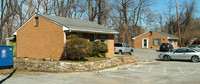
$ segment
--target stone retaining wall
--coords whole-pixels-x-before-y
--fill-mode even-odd
[[[106,68],[109,67],[131,63],[135,63],[138,59],[138,57],[136,56],[132,56],[128,57],[118,57],[112,58],[108,60],[105,60],[93,62],[88,62],[76,63],[72,63],[57,61],[14,61],[14,68],[17,68],[23,70],[40,71],[57,71],[66,72],[79,71],[77,72],[86,71],[93,71]]]

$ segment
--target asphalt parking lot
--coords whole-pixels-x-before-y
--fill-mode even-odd
[[[200,61],[199,63],[195,63],[188,61],[176,61],[178,60],[170,61],[165,61],[159,60],[157,56],[161,53],[155,50],[147,49],[136,49],[133,55],[137,55],[140,59],[139,63],[134,64],[130,64],[117,67],[110,69],[98,71],[90,72],[82,72],[62,73],[46,73],[40,72],[40,75],[31,75],[15,74],[11,77],[5,81],[4,80],[3,84],[113,84],[164,84],[199,84],[200,80]],[[8,76],[0,76],[0,80],[6,77]]]

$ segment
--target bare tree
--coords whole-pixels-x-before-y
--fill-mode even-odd
[[[179,12],[180,28],[182,39],[181,37],[182,41],[182,45],[185,46],[186,46],[191,43],[189,41],[194,38],[199,37],[195,35],[198,35],[199,30],[193,27],[197,24],[194,24],[195,20],[193,16],[193,14],[195,10],[195,1],[190,2],[192,3],[187,3],[187,1],[184,1],[184,4],[179,7],[181,7],[181,11]],[[167,18],[167,20],[165,24],[165,29],[167,29],[168,33],[174,35],[178,36],[179,35],[178,33],[177,22],[176,22],[177,20],[175,16],[175,15],[172,14],[171,11],[173,7],[172,4],[175,4],[172,2],[168,2],[170,3],[168,7],[169,7],[169,12],[170,13],[166,14]]]
[[[0,33],[0,44],[3,44],[4,38],[3,39],[3,34],[7,33],[4,31],[3,30],[4,27],[9,20],[9,18],[15,14],[16,13],[17,5],[17,0],[12,1],[14,0],[2,0],[1,3],[1,18]],[[5,35],[4,36],[5,38]]]

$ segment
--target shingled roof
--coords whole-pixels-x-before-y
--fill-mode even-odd
[[[158,34],[162,35],[168,38],[168,39],[180,39],[178,37],[163,32],[159,32],[159,31],[151,31],[155,33],[158,33]],[[146,31],[145,33],[139,35],[131,39],[134,39],[146,33],[147,33]],[[149,32],[149,31],[148,31]]]
[[[180,39],[178,37],[170,35],[171,34],[167,34],[162,32],[156,31],[151,31],[159,34],[160,34],[164,36],[168,37],[168,39]]]
[[[86,20],[74,19],[64,17],[56,16],[48,15],[36,14],[36,15],[45,19],[59,25],[64,27],[73,32],[74,31],[85,32],[98,33],[113,34],[117,34],[120,33],[116,31],[111,29],[98,24],[97,23]],[[21,27],[13,34],[16,35],[17,33],[17,32]],[[34,14],[33,18],[35,16]]]

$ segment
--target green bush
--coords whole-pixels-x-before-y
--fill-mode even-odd
[[[9,45],[12,46],[13,46],[13,55],[15,58],[17,53],[16,50],[16,42],[10,42]]]
[[[92,52],[90,56],[93,57],[106,57],[105,53],[107,53],[108,52],[107,45],[104,43],[97,41],[93,41],[95,42],[92,42],[91,46],[92,44],[92,49],[91,47],[92,51]]]
[[[80,38],[75,35],[71,35],[67,37],[67,40],[65,46],[66,46],[65,49],[66,55],[65,59],[72,60],[83,60],[87,58],[90,54],[91,53],[91,49],[90,42],[88,40],[81,38]]]

